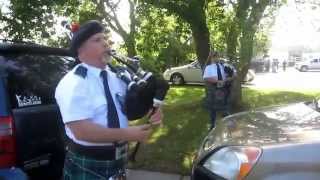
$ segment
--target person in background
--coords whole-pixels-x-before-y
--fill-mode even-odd
[[[128,141],[138,141],[142,142],[146,141],[150,133],[150,124],[129,127],[127,118],[125,114],[122,110],[121,103],[117,100],[116,95],[121,94],[125,97],[127,85],[121,80],[107,67],[107,63],[111,58],[107,52],[110,51],[110,42],[108,37],[105,33],[105,28],[97,21],[88,21],[82,25],[72,38],[70,50],[79,59],[81,63],[76,66],[62,78],[56,88],[55,97],[60,110],[65,127],[67,138],[66,151],[67,149],[64,170],[64,179],[71,180],[76,180],[80,179],[85,180],[117,178],[125,177],[125,167],[127,160],[127,155]],[[159,108],[150,118],[150,122],[160,123],[162,119],[162,114]]]
[[[286,71],[287,61],[285,60],[284,59],[282,63],[283,69],[284,73]]]
[[[203,78],[205,82],[207,89],[207,106],[210,116],[211,125],[210,130],[216,126],[216,121],[217,111],[223,111],[223,116],[230,115],[230,93],[228,85],[234,78],[234,76],[230,77],[228,73],[226,72],[228,68],[225,68],[224,64],[219,61],[219,56],[217,51],[211,51],[207,59],[207,64],[204,71]],[[231,69],[233,68],[229,68],[229,70]]]

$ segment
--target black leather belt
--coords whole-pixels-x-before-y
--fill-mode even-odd
[[[127,146],[127,142],[118,143],[114,143],[114,145],[102,146],[86,146],[75,143],[74,141],[68,138],[67,139],[67,150],[68,150],[79,155],[85,156],[89,158],[100,160],[111,160],[109,161],[117,160],[117,156],[119,156],[120,155],[116,153],[124,154],[127,153],[127,148],[124,146]],[[117,148],[119,151],[120,147],[124,149],[119,152],[117,152]]]

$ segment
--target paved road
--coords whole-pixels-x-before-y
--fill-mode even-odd
[[[182,176],[182,175],[166,173],[156,172],[149,171],[137,170],[128,170],[127,177],[128,180],[190,180],[190,177],[186,176]]]
[[[273,73],[272,72],[266,73],[256,73],[256,75],[255,79],[251,82],[249,86],[254,88],[263,89],[274,89],[295,90],[308,90],[312,91],[316,90],[320,90],[320,71],[318,71],[300,72],[293,68],[288,68],[284,73],[281,68],[278,73]]]

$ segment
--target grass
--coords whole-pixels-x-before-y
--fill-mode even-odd
[[[142,145],[137,154],[137,162],[128,164],[130,168],[135,168],[158,171],[185,174],[189,174],[191,170],[192,160],[202,140],[208,132],[209,124],[209,117],[207,111],[203,108],[202,101],[204,94],[204,88],[201,86],[184,86],[182,87],[171,87],[166,100],[166,104],[163,108],[164,114],[163,126],[161,127],[155,128],[148,142]],[[310,100],[316,96],[320,96],[320,90],[316,92],[312,91],[303,92],[299,92],[272,90],[257,90],[245,88],[243,92],[244,109],[251,109],[264,106],[284,104],[301,101]]]

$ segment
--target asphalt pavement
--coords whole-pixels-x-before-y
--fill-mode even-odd
[[[259,89],[271,89],[288,90],[292,90],[296,91],[303,90],[303,91],[308,90],[312,91],[315,90],[320,90],[320,70],[316,70],[305,72],[301,72],[297,70],[293,67],[288,67],[285,72],[281,69],[279,69],[277,73],[272,72],[256,73],[255,79],[251,82],[248,84],[246,84],[246,86]]]
[[[130,180],[190,180],[190,177],[188,176],[184,176],[177,174],[166,173],[149,171],[139,170],[135,170],[129,169],[127,173],[127,179]]]

